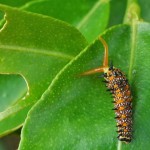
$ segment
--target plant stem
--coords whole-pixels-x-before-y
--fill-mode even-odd
[[[122,144],[122,142],[120,141],[118,141],[118,145],[117,150],[121,150]]]
[[[138,0],[128,0],[127,5],[126,14],[125,12],[124,21],[123,22],[127,24],[131,24],[132,22],[137,21],[140,19],[140,7],[137,1]]]

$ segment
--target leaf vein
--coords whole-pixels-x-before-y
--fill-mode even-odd
[[[32,53],[45,55],[57,57],[64,59],[72,60],[70,59],[74,58],[74,56],[68,55],[64,53],[51,51],[47,50],[38,49],[32,48],[27,48],[15,46],[1,45],[0,44],[0,49],[10,50],[14,51],[23,52],[27,52]]]
[[[133,65],[134,61],[134,57],[136,45],[136,41],[137,29],[137,24],[134,20],[132,24],[131,40],[131,50],[130,59],[129,63],[130,61],[129,70],[129,75],[128,73],[129,77],[130,82],[131,81],[132,73]]]

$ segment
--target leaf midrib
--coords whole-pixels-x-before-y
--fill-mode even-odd
[[[39,49],[31,48],[25,47],[27,48],[15,46],[1,45],[0,44],[0,49],[8,50],[22,52],[31,53],[38,54],[42,55],[40,54],[44,55],[56,57],[64,59],[70,60],[74,58],[74,56],[59,52],[56,52],[47,50]]]
[[[129,68],[128,77],[131,82],[132,78],[132,73],[133,65],[135,58],[134,56],[136,47],[136,43],[137,29],[137,22],[135,21],[133,21],[131,27],[131,50],[129,64]]]

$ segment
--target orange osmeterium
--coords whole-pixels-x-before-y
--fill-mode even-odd
[[[82,75],[88,75],[96,73],[100,73],[103,72],[103,74],[106,84],[107,87],[113,95],[114,99],[113,104],[114,102],[114,107],[116,118],[117,125],[118,131],[117,129],[118,134],[118,138],[119,140],[124,142],[127,143],[131,142],[132,136],[132,98],[130,88],[128,81],[125,76],[120,69],[115,68],[113,65],[109,66],[108,65],[108,48],[107,44],[103,38],[101,36],[99,39],[102,43],[104,47],[105,52],[104,55],[103,66],[99,67],[95,69],[90,70],[81,74]]]

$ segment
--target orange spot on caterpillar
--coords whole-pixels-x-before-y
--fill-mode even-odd
[[[123,123],[122,126],[127,126],[127,123]]]
[[[116,101],[116,104],[119,104],[123,102],[125,100],[119,99],[120,100]]]
[[[118,110],[124,110],[126,108],[122,106],[121,107],[120,106]]]
[[[109,80],[111,81],[115,78],[112,76],[108,78],[110,79]]]
[[[114,88],[117,88],[119,86],[116,84],[115,83]]]
[[[126,115],[122,114],[124,115],[121,115],[121,118],[126,118]]]
[[[120,89],[118,89],[117,88],[116,93],[119,93],[120,91]]]
[[[115,96],[117,97],[122,97],[122,94],[120,93]]]

